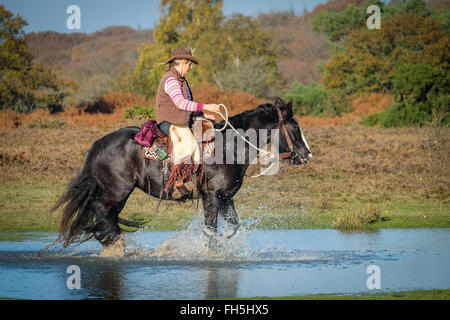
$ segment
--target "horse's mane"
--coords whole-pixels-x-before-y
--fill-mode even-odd
[[[253,109],[247,110],[232,117],[228,119],[231,124],[237,128],[243,127],[244,125],[249,123],[253,118],[262,116],[264,117],[269,116],[274,114],[274,108],[281,107],[285,106],[285,102],[279,97],[274,97],[274,103],[268,103],[262,104],[257,107]],[[217,127],[223,127],[224,123],[223,119],[220,123],[216,124]]]

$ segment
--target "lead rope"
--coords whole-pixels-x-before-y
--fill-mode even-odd
[[[220,129],[215,129],[220,132],[221,132],[228,126],[242,139],[250,146],[257,150],[257,151],[261,152],[263,157],[268,157],[272,163],[269,167],[267,167],[264,171],[259,174],[255,176],[250,176],[251,178],[255,178],[265,174],[275,163],[273,160],[275,159],[275,155],[273,153],[257,147],[240,134],[231,124],[228,120],[228,112],[227,107],[223,104],[219,104],[220,108],[222,106],[225,111],[225,117],[219,110],[218,114],[224,119],[225,123],[225,125]]]

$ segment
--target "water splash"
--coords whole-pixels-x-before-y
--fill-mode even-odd
[[[144,238],[145,232],[141,233],[137,232],[132,236],[127,238],[129,256],[160,261],[183,262],[258,262],[300,262],[323,261],[329,259],[322,254],[309,251],[309,252],[293,249],[270,238],[270,236],[260,237],[263,231],[252,228],[260,222],[257,218],[251,218],[241,221],[241,226],[238,233],[230,239],[219,234],[227,234],[228,224],[220,217],[218,223],[218,236],[208,236],[203,232],[204,224],[201,214],[197,214],[186,229],[178,232],[153,246],[146,243]]]

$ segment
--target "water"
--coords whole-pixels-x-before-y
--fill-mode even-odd
[[[450,288],[450,228],[422,229],[384,229],[376,232],[358,233],[345,233],[329,229],[283,230],[244,230],[231,241],[220,243],[213,254],[205,246],[207,239],[201,232],[201,223],[195,220],[185,232],[138,232],[126,235],[128,257],[122,258],[99,258],[101,246],[96,242],[87,242],[77,247],[63,251],[59,248],[49,250],[41,258],[31,259],[34,253],[56,239],[56,233],[34,233],[20,234],[20,241],[0,241],[0,297],[35,299],[201,299],[264,296],[282,296],[329,293],[347,294],[418,289]],[[381,273],[381,290],[369,290],[366,283],[369,275],[366,268],[371,265],[378,265]],[[81,273],[81,289],[68,290],[67,280],[71,275],[66,272],[69,265],[79,265]],[[169,253],[151,255],[153,249],[175,236]],[[0,239],[10,238],[18,234],[0,233]]]

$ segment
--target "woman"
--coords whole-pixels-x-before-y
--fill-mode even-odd
[[[214,115],[202,112],[218,113],[220,109],[219,104],[204,104],[193,101],[192,93],[184,76],[192,69],[192,63],[198,64],[198,60],[192,56],[190,48],[178,48],[173,51],[172,55],[166,62],[166,72],[163,76],[159,85],[156,98],[156,120],[159,126],[160,130],[170,137],[172,144],[172,150],[171,154],[173,169],[166,187],[166,191],[174,182],[180,194],[175,192],[173,196],[176,198],[185,194],[192,190],[192,183],[188,184],[190,177],[186,178],[185,173],[190,170],[198,168],[192,165],[192,161],[197,164],[200,162],[200,155],[198,146],[188,126],[189,117],[192,112],[194,116],[203,116],[208,119],[214,120]]]

